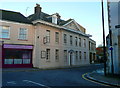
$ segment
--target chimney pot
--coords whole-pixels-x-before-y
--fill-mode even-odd
[[[36,4],[35,10],[35,14],[38,13],[40,13],[42,8],[41,8],[39,4]]]

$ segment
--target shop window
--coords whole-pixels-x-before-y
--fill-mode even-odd
[[[31,62],[30,63],[31,59],[31,56],[32,52],[31,51],[23,50],[16,50],[12,49],[14,50],[10,49],[5,49],[5,50],[4,54],[5,52],[4,59],[4,64],[30,64]]]

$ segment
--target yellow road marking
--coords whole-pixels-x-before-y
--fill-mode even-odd
[[[82,78],[86,80],[100,85],[112,87],[112,86],[105,84],[97,82],[94,81],[86,78],[85,75],[89,73],[84,73],[82,76]]]

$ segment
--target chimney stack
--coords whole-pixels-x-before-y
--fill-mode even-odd
[[[35,10],[35,14],[38,13],[40,13],[42,8],[41,8],[39,4],[36,4]]]

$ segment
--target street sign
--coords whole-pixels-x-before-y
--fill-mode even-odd
[[[110,45],[109,50],[113,50],[113,47],[111,46]]]

